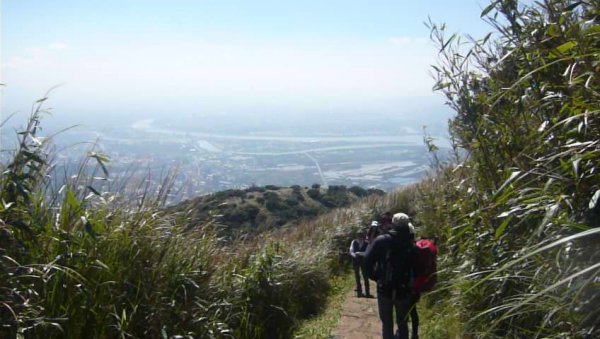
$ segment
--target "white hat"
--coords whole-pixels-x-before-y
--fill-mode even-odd
[[[410,218],[407,214],[403,213],[397,213],[393,215],[392,220],[392,224],[396,227],[400,226],[407,225],[410,231],[410,233],[414,234],[415,233],[415,229],[411,222],[410,223]]]
[[[395,213],[392,218],[392,222],[395,226],[408,225],[410,222],[410,218],[407,214],[403,213]]]

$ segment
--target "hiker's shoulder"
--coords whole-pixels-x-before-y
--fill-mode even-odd
[[[374,239],[374,243],[384,243],[388,242],[392,240],[392,236],[388,233],[384,233],[384,234],[379,235]]]
[[[389,241],[389,236],[386,234],[382,234],[373,239],[369,246],[372,249],[377,251],[384,248],[388,246]]]

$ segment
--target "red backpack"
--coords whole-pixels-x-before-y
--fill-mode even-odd
[[[416,242],[416,247],[418,251],[418,270],[413,282],[413,290],[418,293],[425,292],[432,290],[437,281],[437,267],[436,265],[437,249],[433,240],[423,239]]]

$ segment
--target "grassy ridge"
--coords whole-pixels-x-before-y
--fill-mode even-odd
[[[383,191],[376,189],[366,189],[356,186],[348,188],[342,185],[322,188],[317,183],[308,188],[295,185],[289,188],[272,185],[261,187],[254,186],[246,189],[231,189],[195,198],[167,208],[164,213],[178,215],[190,228],[211,222],[219,226],[222,234],[232,236],[258,233],[274,228],[292,224],[297,224],[336,208],[348,207],[362,198],[373,195],[384,195]]]

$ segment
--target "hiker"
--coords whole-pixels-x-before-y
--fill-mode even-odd
[[[394,338],[407,339],[408,335],[407,317],[414,303],[411,285],[411,278],[414,274],[418,260],[418,253],[414,244],[411,240],[409,224],[409,218],[404,213],[396,213],[392,219],[392,229],[386,234],[378,236],[365,254],[365,268],[370,279],[377,281],[378,305],[379,314],[382,325],[382,335],[384,339]],[[394,308],[396,312],[396,322],[398,327],[397,336],[394,335]]]
[[[380,234],[378,232],[379,224],[377,221],[372,221],[370,226],[367,232],[367,240],[369,243],[369,245],[371,245],[376,237]]]
[[[355,275],[356,285],[356,289],[357,297],[363,297],[361,282],[361,274],[364,281],[365,290],[365,294],[364,294],[367,298],[371,297],[369,285],[369,280],[365,270],[364,261],[364,254],[368,247],[369,243],[366,238],[364,232],[357,232],[355,239],[351,242],[349,254],[352,258],[352,262]]]
[[[420,293],[413,290],[410,295],[411,299],[410,316],[411,321],[412,339],[418,339],[419,315],[418,317],[417,303],[420,298]],[[407,223],[409,230],[409,237],[412,244],[416,244],[416,231],[411,218],[407,214],[403,213],[398,213],[394,215],[395,221],[396,223],[400,222]]]
[[[392,227],[392,214],[390,211],[386,211],[386,212],[382,214],[378,223],[379,234],[383,234],[388,232]]]

